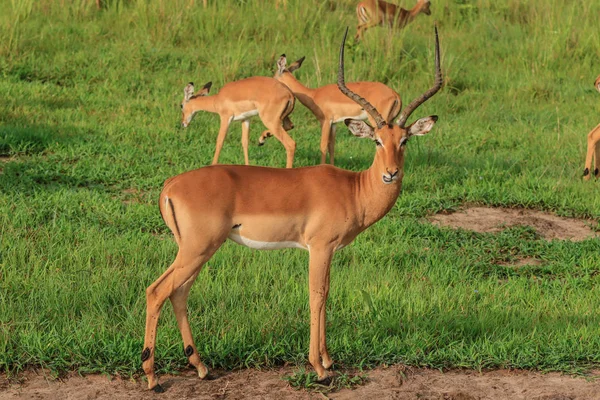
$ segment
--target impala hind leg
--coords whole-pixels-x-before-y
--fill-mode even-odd
[[[310,248],[309,277],[310,326],[309,361],[315,370],[320,381],[325,380],[329,376],[323,365],[332,362],[327,353],[325,342],[325,317],[324,310],[329,289],[329,275],[330,265],[333,254],[333,250],[328,248],[320,249],[315,246]],[[322,365],[321,361],[321,354],[325,355]]]
[[[144,347],[142,354],[142,366],[148,380],[148,388],[158,392],[163,392],[154,371],[154,365],[156,334],[159,316],[165,301],[175,293],[175,300],[174,307],[180,326],[183,326],[182,337],[185,331],[184,340],[192,345],[191,333],[187,319],[179,321],[181,317],[180,306],[181,297],[190,289],[185,285],[191,285],[205,262],[209,259],[219,246],[217,246],[202,253],[192,255],[187,255],[180,251],[172,265],[154,282],[147,288],[146,293],[147,306],[146,315],[146,325]],[[196,367],[200,373],[207,368],[200,361],[198,356]]]
[[[584,180],[589,180],[591,175],[592,159],[595,155],[595,168],[594,173],[597,177],[600,164],[599,158],[600,154],[599,142],[600,140],[600,123],[588,134],[587,143],[587,151],[585,163],[585,169],[583,174]]]
[[[184,353],[190,364],[196,368],[199,378],[204,379],[208,374],[208,368],[202,363],[196,347],[194,343],[192,334],[187,315],[187,301],[191,287],[199,272],[199,270],[191,277],[179,288],[173,291],[173,293],[170,298],[181,334],[183,342]]]

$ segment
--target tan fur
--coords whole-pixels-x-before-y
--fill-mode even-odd
[[[412,9],[408,10],[382,0],[366,0],[358,3],[356,11],[358,20],[357,31],[355,38],[357,41],[361,38],[364,31],[372,27],[379,25],[394,27],[399,29],[403,28],[421,13],[430,15],[430,0],[418,0],[416,5]]]
[[[375,124],[373,118],[362,111],[362,107],[341,93],[336,84],[330,84],[314,89],[308,88],[296,79],[292,72],[300,66],[293,68],[298,62],[281,72],[277,71],[275,78],[286,85],[293,93],[295,97],[315,115],[321,126],[321,140],[320,144],[321,164],[326,163],[327,152],[329,155],[329,163],[334,165],[334,154],[336,127],[334,121],[338,121],[343,118],[363,119],[368,118],[371,124]],[[380,111],[382,115],[388,122],[392,122],[400,112],[402,105],[402,101],[398,93],[384,84],[376,82],[355,82],[347,84],[350,89],[367,100]]]
[[[588,134],[587,141],[587,148],[585,164],[584,175],[584,180],[589,180],[592,175],[598,176],[600,173],[600,123]],[[594,82],[594,86],[600,93],[600,76],[598,76]],[[594,170],[592,170],[592,158],[594,161]]]
[[[201,361],[194,343],[187,317],[186,305],[190,288],[203,266],[227,238],[261,248],[297,247],[309,250],[309,278],[310,331],[309,360],[321,381],[328,376],[327,370],[333,363],[326,346],[326,305],[330,284],[330,264],[335,251],[352,242],[356,236],[380,219],[393,207],[401,190],[406,142],[410,136],[424,135],[434,127],[437,117],[431,116],[418,120],[408,127],[392,124],[373,129],[362,120],[345,120],[346,125],[355,136],[373,139],[377,144],[373,165],[363,172],[347,171],[328,165],[289,169],[228,165],[215,165],[184,173],[166,181],[159,200],[162,214],[166,223],[174,233],[179,249],[175,261],[146,291],[147,309],[144,349],[142,353],[143,367],[150,389],[162,390],[154,371],[156,331],[161,308],[167,299],[171,300],[190,364],[195,366],[201,379],[209,372]],[[439,65],[439,46],[436,33],[436,84],[427,92],[431,96],[442,87],[441,69]],[[354,96],[343,83],[343,54],[341,54],[338,85],[350,97]],[[426,100],[422,96],[416,99],[419,105]],[[373,107],[360,99],[365,108]]]
[[[253,77],[225,84],[218,94],[210,96],[198,95],[182,102],[182,126],[187,126],[196,111],[205,111],[218,113],[220,117],[220,128],[217,138],[217,142],[212,164],[217,163],[229,127],[234,118],[241,118],[242,126],[242,142],[245,164],[248,165],[249,121],[252,116],[244,117],[243,114],[256,110],[260,119],[268,129],[285,147],[287,157],[286,168],[292,167],[296,144],[284,128],[292,126],[289,116],[293,110],[296,99],[288,88],[273,78],[265,77]]]

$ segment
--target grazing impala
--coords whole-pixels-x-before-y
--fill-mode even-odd
[[[373,140],[377,148],[372,166],[363,172],[352,172],[327,165],[290,169],[224,165],[210,166],[181,174],[166,181],[159,200],[160,210],[179,247],[175,262],[146,290],[147,308],[144,349],[141,356],[149,387],[158,393],[162,391],[154,372],[156,331],[161,307],[170,298],[183,340],[185,354],[202,379],[209,372],[201,361],[192,337],[186,309],[189,291],[201,268],[227,239],[254,249],[300,248],[309,251],[309,269],[310,337],[309,360],[321,381],[328,377],[327,370],[332,364],[326,345],[326,302],[329,290],[330,264],[335,251],[351,243],[357,235],[384,216],[393,206],[400,192],[403,173],[405,147],[410,137],[429,133],[437,119],[436,115],[422,118],[407,126],[407,119],[415,109],[438,91],[442,84],[438,41],[436,28],[435,84],[430,89],[411,103],[404,111],[396,124],[388,123],[376,108],[345,85],[343,53],[347,30],[341,47],[338,83],[340,91],[364,108],[377,124],[375,129],[361,120],[349,119],[344,121],[354,135]]]
[[[194,114],[199,111],[218,113],[220,117],[220,126],[212,165],[217,163],[231,121],[242,121],[242,145],[244,154],[245,164],[249,165],[248,152],[249,130],[251,117],[258,115],[265,126],[285,147],[287,157],[286,168],[292,167],[296,144],[286,131],[294,128],[289,116],[294,109],[295,99],[291,91],[284,85],[272,78],[264,77],[252,77],[226,84],[217,95],[208,96],[212,82],[207,83],[198,94],[194,96],[194,85],[190,82],[184,89],[184,98],[181,105],[182,113],[182,124],[184,128],[188,126]]]
[[[418,0],[416,5],[412,9],[408,10],[382,0],[366,0],[359,3],[356,10],[358,19],[357,32],[355,38],[357,40],[361,38],[364,31],[369,28],[379,25],[385,25],[401,29],[413,20],[418,14],[423,13],[427,15],[431,14],[429,0]]]
[[[583,175],[585,180],[589,180],[592,161],[592,158],[594,158],[595,167],[594,174],[597,178],[600,172],[600,123],[588,134],[587,145],[587,152],[585,164],[585,169]],[[594,84],[595,88],[600,92],[600,76],[598,76]]]
[[[277,63],[278,67],[275,78],[289,87],[298,100],[316,116],[321,126],[321,140],[320,144],[321,158],[321,163],[325,163],[328,151],[330,164],[334,165],[334,154],[336,127],[336,123],[349,119],[363,120],[368,119],[373,125],[375,122],[372,116],[363,109],[363,106],[343,95],[335,84],[330,84],[316,89],[312,89],[305,86],[295,78],[292,72],[301,67],[304,57],[292,63],[288,68],[285,54],[280,57]],[[384,116],[385,120],[391,122],[399,113],[402,105],[400,96],[392,89],[381,83],[375,82],[356,82],[347,84],[352,91],[369,101]],[[263,136],[260,141],[265,141]]]

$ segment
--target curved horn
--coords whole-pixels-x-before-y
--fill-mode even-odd
[[[411,102],[402,112],[397,122],[398,125],[402,128],[404,128],[407,120],[410,115],[422,104],[427,100],[433,96],[442,86],[443,80],[440,65],[440,57],[439,42],[438,35],[437,26],[435,26],[435,82],[433,86],[426,92],[422,95]]]
[[[379,130],[386,124],[385,120],[381,115],[368,101],[357,94],[353,92],[345,85],[344,76],[344,48],[348,30],[347,28],[344,35],[340,50],[339,61],[338,80],[337,85],[341,92],[361,106],[364,110],[368,112],[375,121]]]

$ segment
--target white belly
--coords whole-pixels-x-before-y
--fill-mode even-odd
[[[342,122],[347,119],[366,120],[367,118],[367,112],[363,110],[359,115],[341,117],[333,121],[333,123],[337,123]]]
[[[246,238],[236,233],[231,232],[228,237],[228,238],[237,243],[244,246],[255,249],[262,250],[273,250],[287,248],[296,248],[307,249],[306,247],[297,242],[292,241],[270,242],[266,242],[258,241]]]
[[[236,121],[245,120],[257,115],[258,115],[258,110],[252,110],[234,116],[233,120]]]

